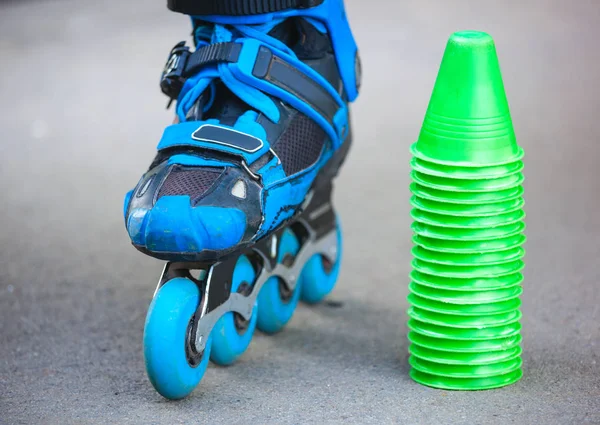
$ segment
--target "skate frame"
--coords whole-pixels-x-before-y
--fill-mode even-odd
[[[270,236],[224,260],[213,264],[194,262],[168,262],[165,266],[154,295],[155,297],[160,287],[173,278],[180,277],[188,278],[197,284],[202,295],[198,308],[191,321],[190,340],[185,343],[195,356],[202,356],[209,336],[217,321],[227,312],[239,313],[245,320],[250,320],[259,292],[268,279],[274,276],[278,277],[290,292],[294,291],[303,268],[313,255],[320,254],[333,265],[336,261],[339,247],[336,225],[336,216],[331,203],[332,186],[330,182],[323,188],[308,194],[306,201],[307,207],[298,217],[282,225]],[[246,255],[258,271],[254,284],[250,282],[252,290],[248,295],[231,291],[233,272],[240,255]],[[289,265],[287,261],[278,262],[279,246],[282,235],[286,228],[291,228],[299,239],[301,247]],[[192,276],[191,270],[200,270],[199,278]]]

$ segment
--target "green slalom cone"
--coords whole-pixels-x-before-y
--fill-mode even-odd
[[[472,31],[454,33],[449,39],[419,138],[412,148],[414,156],[431,162],[456,166],[474,167],[506,164],[520,160],[523,156],[523,151],[517,145],[493,39],[488,34]]]
[[[523,181],[523,152],[516,142],[493,40],[485,33],[469,31],[453,34],[449,40],[418,141],[412,147],[411,174],[413,247],[408,300],[411,306],[408,311],[410,377],[417,382],[432,387],[455,390],[478,390],[496,388],[514,383],[522,377],[520,312],[525,251]]]

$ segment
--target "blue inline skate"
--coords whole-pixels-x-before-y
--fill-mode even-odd
[[[248,347],[256,327],[265,333],[276,333],[288,323],[300,299],[313,304],[323,299],[335,286],[341,259],[341,230],[331,202],[332,182],[348,152],[351,140],[348,104],[357,97],[360,79],[360,63],[357,48],[348,24],[342,0],[169,0],[169,8],[192,16],[195,49],[191,51],[182,41],[172,49],[161,79],[161,90],[172,100],[177,100],[176,123],[165,129],[156,157],[133,191],[126,195],[124,209],[126,228],[136,249],[167,262],[149,309],[144,330],[144,352],[148,375],[156,390],[168,399],[187,397],[203,377],[209,360],[221,365],[231,365]]]

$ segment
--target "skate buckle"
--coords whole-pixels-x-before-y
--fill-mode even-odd
[[[191,53],[190,52],[189,47],[185,46],[185,41],[181,41],[172,49],[162,74],[160,83],[161,91],[170,98],[169,104],[178,97],[183,87],[185,81],[184,72],[187,61]]]

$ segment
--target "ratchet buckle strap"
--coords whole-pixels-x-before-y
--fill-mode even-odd
[[[172,49],[162,74],[160,83],[161,91],[172,100],[177,99],[187,78],[199,72],[204,66],[224,62],[234,62],[238,60],[239,55],[241,48],[241,44],[229,42],[219,43],[203,46],[192,53],[182,40]]]

